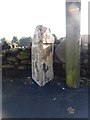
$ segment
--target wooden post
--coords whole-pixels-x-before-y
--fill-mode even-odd
[[[33,79],[38,85],[43,86],[48,82],[53,79],[54,76],[53,71],[53,54],[54,42],[54,38],[51,33],[50,31],[51,30],[47,28],[40,25],[38,26],[37,26],[35,31],[32,43],[32,77]]]
[[[2,119],[2,43],[0,43],[0,119]]]
[[[78,3],[78,0],[76,2],[76,0],[73,2],[69,2],[71,1],[66,0],[66,83],[68,87],[74,88],[78,88],[80,83],[80,48],[79,44],[80,34],[80,8],[81,4],[80,0]]]

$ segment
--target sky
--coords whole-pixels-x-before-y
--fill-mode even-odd
[[[29,36],[33,37],[34,32],[37,25],[43,25],[51,29],[52,35],[54,32],[58,38],[63,37],[66,35],[66,29],[65,24],[66,26],[65,13],[65,0],[0,0],[0,38],[2,38],[4,37],[9,40],[12,40],[13,36],[17,36],[19,38],[26,36],[24,37],[29,37]],[[81,4],[82,9],[81,14],[81,34],[87,34],[88,32],[88,1],[90,0],[82,0],[82,6]]]

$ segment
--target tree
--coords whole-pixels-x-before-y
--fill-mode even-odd
[[[22,46],[20,47],[24,46],[25,46],[25,47],[30,45],[32,40],[31,37],[22,37],[19,41],[19,46]]]
[[[9,44],[5,41],[3,45],[2,46],[2,50],[10,49],[10,48]]]
[[[18,44],[18,38],[15,36],[13,36],[12,43],[14,43]]]
[[[6,42],[6,39],[5,38],[1,38],[1,40],[0,40],[3,46],[4,42]]]

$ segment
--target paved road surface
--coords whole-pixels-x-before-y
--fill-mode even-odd
[[[86,87],[74,90],[75,89],[68,89],[65,84],[64,80],[61,79],[63,78],[57,78],[53,81],[50,82],[43,87],[40,87],[29,78],[17,77],[19,78],[3,78],[3,104],[2,102],[3,110],[3,117],[6,118],[87,118],[88,116],[88,88]]]

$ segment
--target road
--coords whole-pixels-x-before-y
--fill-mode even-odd
[[[88,88],[86,87],[82,87],[78,89],[71,89],[67,88],[64,80],[63,79],[58,77],[54,79],[56,80],[51,81],[43,87],[40,87],[33,81],[28,77],[28,78],[21,77],[15,78],[5,78],[4,76],[2,84],[3,82],[2,97],[3,97],[2,101],[2,106],[3,118],[87,118],[88,116]],[[89,89],[90,91],[90,88]]]

